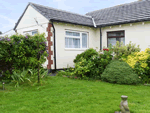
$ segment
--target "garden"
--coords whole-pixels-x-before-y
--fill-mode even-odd
[[[150,78],[150,49],[146,47],[145,51],[140,51],[140,47],[135,45],[130,42],[129,44],[125,45],[122,43],[117,42],[115,46],[109,45],[109,47],[105,48],[101,51],[97,51],[92,48],[88,49],[82,53],[77,55],[73,62],[74,62],[74,67],[70,67],[61,71],[58,71],[56,76],[49,76],[47,69],[43,68],[42,64],[46,61],[46,57],[50,54],[47,51],[46,40],[44,34],[37,34],[33,36],[27,35],[28,36],[18,35],[19,34],[8,37],[0,38],[0,81],[2,85],[0,85],[0,108],[2,113],[17,112],[27,112],[31,113],[36,112],[43,113],[47,112],[56,113],[63,113],[61,112],[70,113],[91,113],[95,112],[108,113],[113,113],[116,111],[120,111],[119,107],[121,100],[121,95],[128,95],[128,103],[131,113],[150,113],[150,102],[149,104],[150,96],[149,88]]]

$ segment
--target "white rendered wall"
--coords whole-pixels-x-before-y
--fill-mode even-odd
[[[131,41],[137,45],[140,45],[141,51],[143,51],[147,48],[150,47],[150,22],[138,22],[140,23],[126,24],[120,26],[120,25],[105,27],[106,28],[102,28],[102,47],[105,47],[103,46],[107,47],[107,33],[108,31],[112,31],[125,30],[125,44],[127,44]]]
[[[88,32],[88,48],[92,48],[96,49],[96,46],[99,50],[100,46],[100,33],[99,28],[97,29],[84,26],[70,24],[58,23],[54,23],[54,25],[56,32],[56,56],[57,62],[56,60],[57,68],[58,69],[63,68],[67,68],[67,65],[72,67],[74,65],[73,60],[75,59],[76,55],[81,53],[85,51],[85,49],[65,49],[65,31],[68,30],[83,32]]]
[[[38,30],[39,33],[45,33],[45,37],[47,41],[48,32],[47,31],[48,24],[49,22],[49,20],[48,20],[42,15],[33,8],[30,6],[29,6],[21,20],[18,25],[16,29],[18,34],[20,34],[24,35],[24,32],[34,30]],[[47,68],[48,62],[47,58],[46,57],[46,61],[43,65],[43,67]],[[35,18],[38,22],[38,25],[35,20]],[[53,68],[53,65],[52,66]]]

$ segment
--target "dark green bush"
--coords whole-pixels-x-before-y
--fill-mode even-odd
[[[137,84],[141,82],[138,76],[126,62],[115,60],[113,60],[106,68],[101,76],[101,80],[112,83],[123,84]]]
[[[0,39],[0,74],[2,73],[6,79],[11,78],[12,70],[16,71],[19,70],[24,69],[22,68],[29,69],[36,69],[38,66],[38,64],[41,64],[45,62],[46,60],[47,55],[48,57],[46,50],[46,39],[44,35],[45,34],[37,34],[33,36],[26,35],[28,36],[18,35],[14,35],[8,38],[7,37],[1,38]],[[38,55],[40,59],[38,61]]]
[[[98,55],[98,53],[95,49],[91,48],[89,49],[88,49],[80,54],[78,54],[74,60],[74,64],[75,63],[79,61],[81,57],[87,60],[93,56],[96,55]]]

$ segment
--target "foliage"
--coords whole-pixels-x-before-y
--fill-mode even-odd
[[[0,33],[1,34],[2,34],[1,30]]]
[[[101,77],[101,75],[104,70],[109,63],[112,59],[111,51],[103,51],[103,54],[99,54],[98,51],[95,55],[91,56],[87,54],[88,52],[86,51],[92,51],[90,50],[92,49],[85,51],[87,52],[86,55],[91,57],[87,58],[85,57],[81,57],[81,58],[77,60],[79,61],[75,63],[75,67],[71,73],[70,71],[70,75],[77,77],[79,77],[83,79],[90,79],[88,78],[96,79],[100,79]],[[83,55],[84,51],[83,53],[80,54]]]
[[[98,55],[98,53],[95,49],[91,48],[89,49],[88,49],[80,54],[78,54],[74,60],[74,63],[79,62],[80,58],[82,57],[87,60],[93,56],[96,55]]]
[[[12,82],[13,83],[15,84],[15,87],[17,87],[21,84],[24,83],[28,83],[32,84],[36,82],[37,81],[37,77],[38,71],[37,69],[26,69],[25,71],[24,67],[22,70],[13,71],[13,74],[11,74]],[[39,71],[40,73],[40,78],[43,78],[47,76],[48,70],[44,70],[42,67]]]
[[[10,38],[6,37],[0,38],[0,73],[4,73],[2,74],[5,75],[5,79],[11,78],[10,77],[12,73],[12,70],[20,70],[24,67],[26,69],[34,69],[38,67],[38,64],[41,64],[45,62],[46,60],[47,53],[46,50],[46,40],[44,36],[44,34],[37,34],[33,36],[27,35],[28,36],[18,35],[19,34],[8,37]],[[40,58],[39,60],[37,59]]]
[[[148,82],[150,78],[150,52],[149,54],[150,50],[148,47],[145,51],[145,52],[143,51],[139,52],[135,52],[135,53],[128,56],[127,59],[122,59],[125,61],[131,66],[138,75],[142,78],[143,82],[147,82],[146,81]]]
[[[138,76],[126,62],[115,60],[113,60],[106,68],[101,76],[101,79],[104,81],[112,83],[123,84],[136,84],[140,83],[140,80]]]
[[[109,49],[115,53],[115,57],[114,58],[116,59],[125,58],[129,55],[135,52],[139,52],[140,51],[139,44],[136,48],[136,44],[131,43],[131,41],[129,42],[130,43],[125,45],[121,42],[120,44],[119,41],[117,41],[115,46],[114,46],[111,48]],[[108,45],[111,46],[113,45]]]

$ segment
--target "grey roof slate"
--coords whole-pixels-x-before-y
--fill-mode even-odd
[[[138,1],[130,3],[120,5],[108,8],[102,9],[87,13],[86,15],[82,15],[66,11],[56,9],[40,5],[33,3],[29,3],[15,26],[14,30],[15,30],[20,21],[28,7],[30,5],[36,10],[49,20],[53,20],[58,21],[65,22],[82,25],[90,26],[94,27],[94,25],[92,19],[93,17],[96,25],[97,26],[104,26],[120,24],[136,22],[143,21],[149,21],[150,19],[150,0],[144,0],[142,1]]]
[[[148,0],[144,0],[146,1],[138,1],[134,2],[121,5],[108,8],[95,11],[87,13],[86,15],[92,16],[94,19],[97,26],[103,26],[119,24],[133,22],[143,21],[150,20],[150,1]]]
[[[56,9],[40,5],[33,3],[28,3],[39,12],[45,17],[49,20],[55,20],[67,22],[77,24],[90,26],[94,26],[93,23],[92,18],[90,16],[82,15],[66,11]]]

